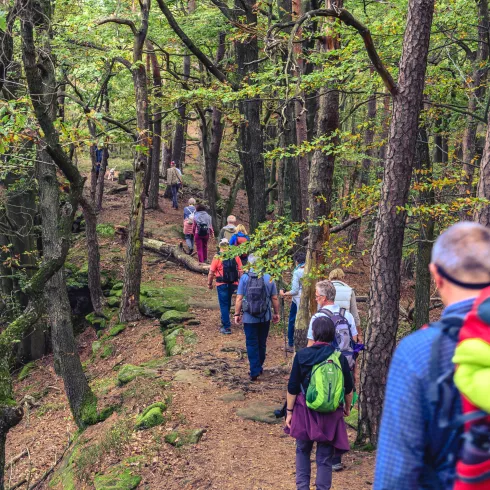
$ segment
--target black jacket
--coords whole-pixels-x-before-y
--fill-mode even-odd
[[[322,362],[328,358],[333,353],[334,349],[331,345],[321,344],[317,344],[298,351],[294,359],[289,381],[288,384],[288,392],[293,395],[298,395],[301,391],[301,383],[305,391],[307,390],[313,366]],[[353,380],[347,359],[341,353],[340,362],[344,378],[344,393],[347,394],[351,393],[353,389]]]

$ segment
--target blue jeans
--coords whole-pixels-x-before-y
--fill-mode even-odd
[[[218,286],[217,287],[218,299],[220,308],[221,318],[222,327],[226,329],[230,329],[231,325],[230,320],[230,312],[232,297],[238,286],[234,284],[223,284]]]
[[[173,184],[171,185],[172,199],[172,204],[174,208],[178,208],[178,194],[179,184]]]
[[[310,458],[314,442],[308,441],[296,440],[296,482],[297,490],[310,490],[311,462]],[[317,471],[316,482],[316,490],[330,490],[332,481],[332,460],[334,449],[329,443],[317,443],[316,456]]]
[[[266,344],[270,326],[270,321],[255,323],[244,323],[244,330],[246,338],[246,346],[250,367],[250,376],[253,377],[260,375],[263,370],[263,366],[266,356]]]
[[[294,347],[294,340],[295,322],[297,314],[298,309],[296,303],[292,302],[289,314],[288,327],[288,343],[290,347]]]
[[[194,248],[194,235],[192,234],[185,234],[185,240],[190,252],[192,252]]]

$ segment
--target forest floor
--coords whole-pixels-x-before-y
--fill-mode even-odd
[[[92,353],[92,343],[98,339],[91,326],[78,336],[78,345],[88,378],[102,405],[117,401],[121,407],[105,421],[87,429],[69,448],[78,447],[39,488],[89,489],[106,487],[93,485],[96,474],[108,474],[114,466],[142,477],[138,489],[228,489],[232,490],[295,489],[295,442],[283,433],[283,422],[270,424],[244,419],[236,413],[245,408],[261,411],[280,407],[284,400],[292,355],[285,356],[283,323],[273,328],[269,338],[265,373],[256,384],[249,381],[243,329],[234,325],[232,336],[222,336],[218,330],[220,323],[215,290],[206,290],[206,277],[186,270],[145,251],[143,279],[146,283],[188,287],[195,297],[191,311],[202,323],[187,328],[196,334],[197,342],[181,355],[166,357],[158,320],[146,319],[128,326],[122,333],[108,340],[112,346],[108,356]],[[76,433],[61,380],[54,372],[52,355],[35,362],[35,367],[23,381],[16,382],[16,392],[19,402],[28,394],[38,401],[22,422],[8,434],[7,462],[28,448],[29,453],[6,470],[7,489],[25,478],[34,482],[57,462]],[[352,450],[343,458],[345,470],[334,475],[333,490],[367,489],[372,487],[375,453]],[[177,244],[182,223],[182,207],[176,212],[168,200],[161,198],[160,203],[164,211],[148,211],[145,230],[156,238]],[[121,279],[124,266],[125,249],[119,237],[100,239],[102,270],[111,270]],[[127,225],[130,193],[106,196],[98,222]],[[133,430],[135,417],[155,401],[165,401],[168,406],[163,424],[144,431]],[[358,259],[347,279],[360,296],[368,293],[368,257]],[[164,440],[173,431],[184,431],[204,428],[204,434],[198,443],[175,447]],[[151,372],[120,387],[117,383],[117,370],[125,364],[149,367]],[[85,253],[84,235],[80,234],[73,244],[74,253]],[[236,210],[237,216],[244,216],[245,197],[240,194]],[[360,312],[365,322],[367,305],[360,303]],[[350,440],[355,441],[355,430],[349,429]],[[108,189],[117,184],[107,183]]]

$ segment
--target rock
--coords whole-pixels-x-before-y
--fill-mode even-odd
[[[153,404],[146,408],[144,412],[137,418],[136,423],[136,429],[145,429],[153,427],[160,424],[164,422],[164,418],[163,413],[166,409],[166,405],[162,402],[158,402]]]
[[[182,327],[180,327],[171,331],[164,336],[164,340],[165,348],[167,356],[173,356],[181,354],[185,351],[187,347],[196,343],[197,341],[197,337],[195,333],[186,329]]]
[[[189,326],[196,326],[201,324],[200,320],[196,319],[192,319],[190,320],[189,320],[185,323]]]
[[[107,191],[107,194],[112,195],[117,194],[121,192],[124,192],[128,190],[128,185],[122,184],[112,188]],[[120,181],[119,184],[121,184]]]
[[[178,325],[186,321],[195,319],[193,314],[187,312],[183,312],[175,310],[169,310],[162,314],[160,319],[160,323],[162,327],[167,327],[170,325]]]
[[[131,365],[132,364],[126,364],[119,370],[117,380],[118,378],[118,384],[121,386],[128,383],[133,380],[137,377],[142,376],[153,376],[154,372],[150,370],[143,367]]]
[[[257,422],[261,422],[269,424],[274,424],[281,423],[283,419],[276,418],[274,414],[274,410],[282,408],[276,405],[272,405],[262,402],[255,402],[244,408],[237,410],[237,415],[243,419],[252,420]]]
[[[113,285],[112,290],[117,291],[122,291],[124,286],[123,282],[118,282]]]
[[[107,333],[107,337],[114,337],[125,330],[127,326],[126,324],[120,324],[122,323],[118,324],[117,324],[112,327],[111,327]]]
[[[98,351],[102,348],[103,342],[101,341],[94,341],[92,344],[92,354],[95,355],[96,355]]]
[[[166,435],[165,436],[165,442],[172,445],[176,447],[181,447],[188,444],[195,444],[199,443],[199,442],[206,431],[205,429],[193,429],[195,430],[177,431],[173,431]]]
[[[244,401],[245,399],[245,395],[243,392],[239,391],[237,392],[231,393],[223,395],[224,396],[219,397],[219,400],[226,402],[240,401]]]
[[[133,474],[131,470],[123,468],[122,466],[112,468],[106,475],[96,475],[93,482],[96,490],[135,490],[141,481],[141,476]]]
[[[162,315],[169,309],[165,307],[163,299],[159,297],[145,297],[141,295],[140,298],[140,310],[143,315],[152,318],[158,318],[162,316]]]
[[[120,303],[120,298],[119,298],[116,296],[111,296],[107,298],[107,305],[111,307],[119,307]]]
[[[190,370],[180,370],[175,373],[173,380],[176,383],[181,383],[190,384],[194,386],[203,388],[209,386],[205,380],[198,372]]]
[[[103,359],[107,358],[113,355],[115,348],[111,343],[106,343],[103,348],[102,350],[101,357]]]

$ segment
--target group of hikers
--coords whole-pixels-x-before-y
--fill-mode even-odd
[[[389,372],[378,445],[374,490],[433,489],[490,490],[490,230],[478,224],[464,222],[453,226],[440,235],[433,248],[430,270],[445,308],[439,321],[404,338],[396,349]],[[310,490],[311,452],[316,441],[316,489],[323,490],[331,489],[332,472],[343,470],[341,456],[350,449],[345,420],[356,401],[356,359],[362,350],[360,322],[354,290],[345,283],[343,270],[335,268],[327,279],[316,283],[317,313],[311,317],[307,334],[307,347],[297,350],[288,382],[285,409],[285,432],[296,439],[296,484],[298,490]],[[234,217],[230,216],[227,225],[220,232],[219,251],[212,261],[208,277],[209,289],[216,282],[221,315],[220,333],[231,334],[230,310],[235,292],[234,324],[243,324],[251,381],[255,383],[263,373],[270,323],[280,321],[279,296],[292,299],[288,323],[286,351],[294,352],[295,343],[295,320],[301,300],[305,260],[305,253],[300,251],[294,255],[295,266],[289,291],[279,290],[270,275],[257,273],[254,269],[256,258],[251,254],[247,256],[249,267],[244,270],[242,258],[229,253],[233,239],[238,240]],[[195,231],[199,226],[195,207],[191,236],[197,241]]]

